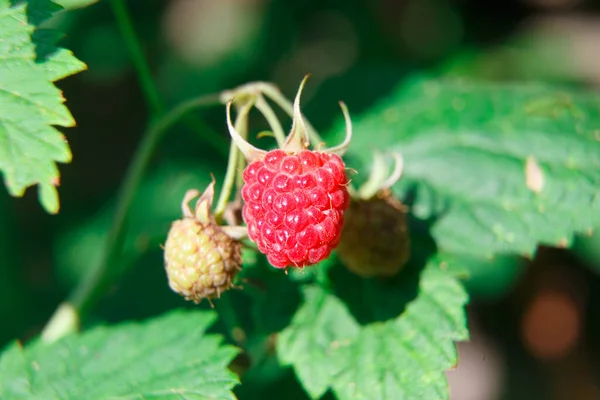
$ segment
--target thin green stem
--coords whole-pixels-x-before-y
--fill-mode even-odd
[[[108,236],[104,261],[94,273],[89,275],[75,291],[71,297],[71,301],[80,314],[86,314],[93,300],[97,298],[105,286],[105,283],[122,247],[126,219],[132,200],[153,152],[163,134],[189,111],[195,108],[219,103],[217,95],[208,95],[185,103],[175,108],[149,128],[143,138],[122,184],[117,201],[117,207]]]
[[[111,4],[117,24],[130,54],[139,83],[153,118],[158,118],[164,111],[164,106],[147,62],[138,36],[135,32],[131,18],[127,10],[124,0],[111,0]],[[224,157],[227,157],[227,150],[226,142],[222,140],[220,135],[203,134],[202,138],[206,142],[220,154]],[[188,116],[184,122],[193,130],[197,132],[208,132],[212,130],[200,119],[193,116]]]
[[[271,128],[276,140],[279,147],[283,147],[286,139],[285,134],[280,122],[275,113],[263,96],[259,94],[256,100],[256,107],[263,115]]]
[[[127,172],[118,194],[116,209],[107,238],[102,261],[84,277],[69,297],[66,304],[62,304],[58,309],[63,309],[67,305],[73,308],[80,319],[84,317],[106,288],[116,277],[120,273],[125,272],[118,268],[120,264],[118,259],[121,254],[127,218],[132,201],[148,164],[157,145],[164,134],[187,113],[196,108],[219,104],[219,95],[212,94],[196,98],[181,104],[173,109],[149,127],[145,133]],[[48,336],[46,340],[55,340],[69,333],[70,329],[63,330],[57,329],[55,319],[62,318],[59,314],[55,313],[46,327],[53,327],[54,331],[61,333],[56,336]]]
[[[241,201],[241,190],[244,184],[243,173],[246,166],[247,159],[242,155],[238,157],[236,169],[236,185],[237,199]],[[242,138],[246,140],[248,135],[248,123],[247,118],[245,125],[240,127],[241,131],[238,130],[238,132]]]
[[[240,191],[244,183],[243,176],[243,172],[246,166],[246,161],[244,157],[238,157],[238,162],[236,168],[237,173],[236,174],[236,188],[239,192]]]
[[[331,288],[331,282],[329,278],[328,268],[325,267],[325,265],[318,265],[315,270],[315,279],[318,285],[321,287],[326,290],[330,290]]]
[[[220,221],[229,201],[234,184],[237,172],[238,158],[243,156],[239,151],[237,146],[232,139],[230,146],[230,150],[225,178],[215,210],[214,214],[217,221]],[[254,100],[251,100],[238,107],[238,111],[234,125],[237,132],[244,138],[247,134],[247,118],[251,109],[254,104]]]
[[[123,0],[111,0],[110,2],[116,22],[132,60],[141,87],[153,117],[157,118],[165,111],[157,88],[155,84],[143,51],[139,38],[135,32],[133,26],[130,16]]]
[[[227,206],[235,180],[235,173],[239,151],[233,140],[232,140],[230,144],[229,154],[226,173],[223,185],[221,189],[217,205],[214,212],[214,216],[217,222],[220,223]]]

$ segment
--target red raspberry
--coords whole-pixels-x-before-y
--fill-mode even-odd
[[[257,245],[260,251],[266,254],[270,263],[277,268],[283,268],[289,266],[301,267],[315,264],[327,258],[339,242],[343,225],[343,214],[349,204],[349,196],[346,186],[348,182],[343,161],[339,156],[330,153],[305,150],[298,153],[287,153],[280,149],[269,151],[263,158],[249,164],[243,173],[244,183],[242,194],[245,204],[243,208],[243,218],[248,227],[248,235]]]
[[[244,184],[241,191],[245,203],[242,212],[244,221],[247,225],[249,238],[257,244],[259,250],[266,255],[270,263],[277,268],[302,267],[315,264],[327,258],[340,241],[344,218],[343,214],[349,204],[348,182],[344,163],[340,157],[348,148],[352,135],[352,127],[347,107],[340,102],[346,125],[346,136],[341,144],[325,149],[321,149],[309,150],[310,140],[309,128],[300,110],[300,96],[307,78],[300,84],[293,106],[293,118],[291,131],[285,139],[278,139],[280,148],[269,152],[252,146],[231,123],[231,99],[227,104],[227,124],[233,142],[249,163],[243,173]],[[266,104],[261,95],[255,95],[248,104],[256,103],[259,110],[265,110]],[[281,130],[281,126],[265,114],[274,132]]]

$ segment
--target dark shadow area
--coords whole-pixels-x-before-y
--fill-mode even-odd
[[[125,276],[109,292],[100,302],[97,308],[97,316],[109,323],[116,323],[128,320],[140,320],[161,314],[175,308],[215,310],[220,316],[210,331],[224,333],[230,340],[232,328],[241,328],[246,335],[257,334],[268,334],[279,331],[288,326],[302,299],[298,284],[290,280],[281,270],[277,270],[267,264],[265,259],[259,256],[257,264],[247,268],[237,276],[234,282],[238,287],[223,293],[221,299],[213,299],[214,309],[208,301],[203,301],[198,305],[184,299],[169,288],[160,248],[145,254]],[[230,319],[228,314],[234,318]]]
[[[353,67],[343,74],[329,78],[320,85],[312,97],[305,102],[304,113],[313,125],[327,138],[327,133],[331,133],[333,127],[344,128],[342,123],[343,117],[339,104],[340,100],[346,104],[353,119],[360,118],[361,114],[377,104],[393,93],[399,83],[407,76],[410,71],[407,67],[401,64],[397,65],[390,65],[375,63],[364,63]],[[310,89],[311,79],[307,84],[307,89]],[[338,143],[327,143],[332,146]]]
[[[35,47],[36,58],[35,59],[36,63],[43,63],[47,61],[50,56],[58,50],[55,45],[64,35],[60,32],[48,29],[38,29],[39,25],[46,21],[56,13],[63,9],[61,6],[48,0],[10,0],[11,6],[16,6],[27,3],[26,10],[27,22],[31,25],[35,27],[35,31],[31,34],[31,39]]]
[[[411,255],[408,262],[399,273],[390,278],[377,278],[363,279],[349,272],[344,266],[339,263],[329,271],[334,293],[344,301],[352,314],[360,324],[364,325],[378,321],[384,321],[394,318],[403,313],[409,303],[418,296],[420,276],[430,257],[436,253],[436,246],[430,232],[436,220],[435,218],[428,220],[419,220],[408,214],[408,222],[411,238],[410,249]],[[409,207],[412,201],[409,197],[406,203]]]
[[[30,315],[35,311],[33,297],[29,291],[21,289],[28,283],[20,270],[14,267],[20,264],[22,257],[18,239],[20,235],[10,230],[10,226],[15,223],[16,217],[15,213],[3,212],[0,218],[0,253],[3,257],[0,267],[0,319],[2,327],[0,331],[0,348],[10,341],[18,337],[28,327]],[[0,209],[6,209],[16,200],[11,198],[6,192],[0,192]]]
[[[245,315],[252,318],[253,328],[255,332],[264,334],[277,332],[288,326],[302,299],[298,284],[292,281],[284,272],[269,265],[264,256],[259,255],[257,264],[242,271],[238,279],[239,285],[243,288],[239,295],[237,303],[244,304],[252,310]]]
[[[505,359],[504,369],[505,381],[500,399],[520,400],[552,398],[559,389],[571,388],[567,398],[580,399],[597,398],[593,387],[587,386],[590,380],[597,382],[600,377],[600,366],[598,362],[600,349],[596,339],[600,333],[599,303],[600,283],[597,274],[570,250],[540,246],[535,257],[514,287],[503,297],[492,302],[479,301],[477,297],[471,299],[470,316],[492,341],[500,354],[511,354]],[[571,377],[558,379],[558,375]],[[587,368],[590,373],[581,373]]]
[[[46,29],[36,29],[32,35],[32,41],[35,46],[35,51],[36,55],[35,62],[39,64],[45,63],[50,57],[58,51],[58,48],[56,46],[57,42],[65,36],[63,34],[57,31]]]
[[[118,284],[113,285],[105,297],[101,299],[97,307],[97,315],[103,320],[109,323],[117,323],[132,319],[140,320],[161,314],[175,308],[190,308],[211,309],[210,304],[204,300],[200,305],[196,305],[192,302],[188,302],[169,288],[163,262],[161,249],[157,248],[143,255],[123,277]]]
[[[234,392],[239,399],[247,399],[278,400],[282,399],[291,400],[307,400],[310,398],[306,393],[297,379],[291,367],[281,367],[278,363],[275,356],[271,355],[262,362],[246,372],[242,377],[242,384],[235,387]],[[321,400],[333,400],[336,398],[328,392]]]
[[[346,304],[350,312],[359,323],[363,325],[378,321],[385,321],[396,317],[402,313],[406,307],[418,294],[419,276],[424,266],[411,260],[407,266],[393,278],[384,280],[379,278],[363,279],[353,274],[341,265],[331,269],[329,277],[333,286],[334,293]]]

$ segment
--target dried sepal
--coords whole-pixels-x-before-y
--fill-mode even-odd
[[[233,239],[238,240],[242,240],[248,237],[248,231],[247,227],[243,226],[221,226],[221,229],[229,236]]]
[[[394,184],[402,177],[404,163],[402,155],[396,152],[388,154],[394,160],[394,164],[391,174],[389,170],[389,163],[386,162],[386,155],[379,152],[375,152],[373,158],[373,162],[370,174],[368,180],[358,189],[357,194],[358,198],[363,199],[368,199],[374,197],[378,192],[389,189]]]
[[[207,224],[211,223],[215,224],[215,219],[211,213],[211,209],[214,199],[214,189],[215,183],[214,178],[197,201],[194,212],[194,216],[197,221]]]
[[[181,203],[181,207],[182,215],[186,218],[192,218],[194,217],[194,213],[191,209],[189,205],[189,202],[193,199],[201,195],[199,191],[195,189],[189,189],[185,194],[183,199]]]
[[[344,141],[340,144],[336,146],[328,148],[321,150],[323,151],[335,154],[339,156],[343,156],[346,152],[350,144],[352,137],[352,124],[348,109],[344,102],[339,102],[345,121],[346,129]]]
[[[227,124],[230,135],[232,139],[240,151],[249,162],[262,158],[267,152],[250,144],[247,140],[242,137],[232,123],[231,118],[231,106],[234,100],[233,98],[227,102],[226,109]]]
[[[275,117],[273,112],[261,93],[261,88],[270,95],[278,98],[281,106],[280,93],[272,87],[259,82],[242,86],[233,91],[225,92],[229,95],[234,95],[237,102],[239,98],[243,99],[243,104],[253,104],[267,119],[272,128],[280,148],[288,154],[296,154],[310,147],[311,143],[310,138],[313,131],[303,115],[300,104],[302,94],[306,83],[310,75],[306,75],[301,82],[292,106],[292,126],[290,132],[282,142],[281,137],[281,124]],[[265,151],[250,144],[231,121],[231,105],[234,100],[233,98],[227,102],[226,113],[228,129],[233,141],[249,163],[264,157]],[[342,156],[348,149],[352,136],[352,124],[348,109],[344,102],[339,102],[344,118],[346,127],[345,138],[341,144],[328,148],[321,148],[322,143],[312,143],[316,150]]]
[[[294,153],[298,153],[303,150],[308,148],[310,145],[310,141],[306,125],[300,107],[300,98],[306,82],[310,75],[306,75],[301,83],[295,98],[293,106],[293,118],[291,131],[286,140],[282,149],[287,152]]]

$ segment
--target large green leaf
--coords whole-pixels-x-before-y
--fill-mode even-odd
[[[308,286],[304,288],[305,302],[295,315],[291,325],[278,336],[277,347],[280,360],[284,365],[293,365],[299,379],[309,394],[314,398],[318,398],[331,386],[333,376],[337,374],[341,366],[340,345],[348,345],[350,340],[355,339],[360,330],[358,324],[352,317],[341,300],[316,286]]]
[[[279,334],[277,344],[278,356],[283,364],[292,365],[299,379],[310,396],[315,399],[320,397],[330,388],[340,400],[351,399],[448,399],[447,385],[444,372],[456,364],[457,356],[454,341],[468,339],[464,306],[467,300],[466,294],[452,273],[445,271],[446,263],[440,258],[431,261],[421,274],[417,296],[398,317],[361,326],[355,319],[345,303],[333,294],[316,285],[305,287],[305,302],[295,315],[290,326]],[[399,286],[398,291],[410,289]],[[357,290],[355,296],[362,296]]]
[[[16,343],[7,348],[0,357],[0,398],[7,400],[24,398],[45,400],[62,399],[234,399],[230,390],[238,381],[234,374],[226,369],[236,352],[233,347],[222,345],[220,336],[206,334],[206,330],[214,322],[216,315],[212,312],[192,312],[176,311],[147,322],[95,328],[79,336],[70,336],[50,345],[37,341],[23,349]]]
[[[35,30],[35,26],[50,16],[58,6],[48,0],[38,0],[11,6],[11,0],[0,0],[0,94],[0,166],[8,191],[14,196],[22,196],[27,187],[38,184],[40,201],[47,211],[54,213],[59,209],[57,189],[59,175],[56,162],[70,162],[71,154],[66,138],[51,125],[67,127],[75,126],[75,121],[64,103],[61,92],[52,82],[85,69],[85,65],[74,57],[69,51],[54,47],[53,43],[58,37],[53,31]]]
[[[517,253],[531,255],[539,243],[564,246],[571,245],[574,233],[588,231],[600,224],[600,197],[597,188],[600,183],[600,96],[594,93],[538,84],[498,84],[449,79],[417,79],[400,86],[393,95],[362,116],[355,119],[354,136],[348,156],[350,163],[361,171],[367,171],[374,150],[399,151],[405,158],[404,178],[397,188],[405,191],[414,188],[416,197],[412,210],[420,218],[437,218],[432,233],[441,250],[486,257],[499,253]]]

